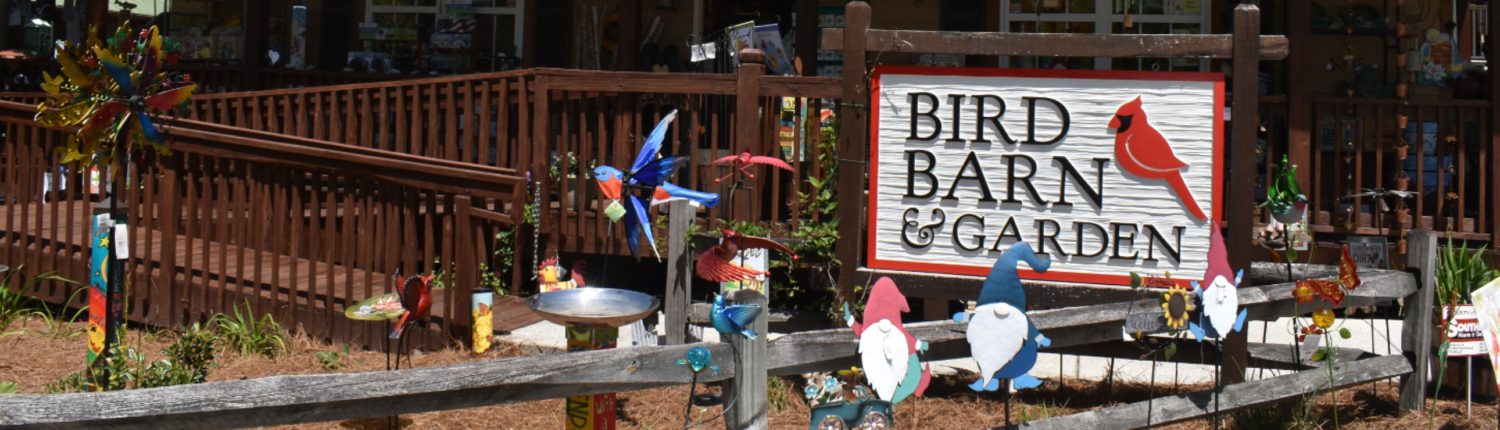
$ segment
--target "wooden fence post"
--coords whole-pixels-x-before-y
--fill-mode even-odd
[[[1225,243],[1233,244],[1228,250],[1229,266],[1244,269],[1250,268],[1254,209],[1255,170],[1254,153],[1259,125],[1258,112],[1258,89],[1260,37],[1260,12],[1253,2],[1240,4],[1235,8],[1232,51],[1233,69],[1232,133],[1230,143],[1228,187],[1224,206],[1228,230],[1225,236]],[[1243,382],[1248,362],[1247,336],[1244,331],[1229,334],[1223,342],[1224,362],[1221,371],[1225,385]]]
[[[843,36],[843,94],[837,111],[840,123],[837,164],[838,170],[836,189],[842,197],[837,212],[839,238],[835,251],[840,263],[838,286],[840,300],[848,301],[857,277],[857,270],[862,264],[860,257],[864,251],[863,226],[865,206],[864,181],[867,170],[866,160],[868,124],[867,119],[868,100],[866,92],[866,32],[870,24],[870,6],[861,0],[847,3],[845,10],[846,20]]]
[[[669,203],[668,246],[668,266],[666,296],[664,304],[666,345],[676,345],[685,343],[688,324],[688,314],[690,309],[692,274],[689,242],[685,234],[694,221],[695,210],[687,201],[678,200]]]
[[[767,374],[767,352],[768,324],[765,311],[768,301],[767,297],[751,289],[740,289],[730,294],[730,300],[736,304],[747,304],[760,306],[762,310],[750,328],[759,334],[756,339],[749,339],[737,334],[728,334],[728,340],[734,352],[735,376],[728,385],[729,401],[733,403],[725,415],[725,426],[730,430],[753,429],[768,429]]]
[[[449,325],[450,329],[454,325],[467,328],[471,333],[474,327],[472,311],[473,293],[479,281],[475,241],[479,239],[472,226],[472,197],[465,195],[456,195],[452,234],[455,241],[455,265],[456,279],[447,292],[448,298],[453,305],[447,309],[447,319],[458,323]],[[444,335],[449,337],[463,339],[462,343],[472,349],[472,337],[452,329]]]
[[[1423,410],[1429,371],[1429,354],[1432,338],[1432,310],[1436,287],[1437,247],[1437,234],[1430,230],[1413,230],[1408,233],[1407,269],[1414,272],[1418,282],[1418,290],[1403,300],[1405,315],[1402,327],[1402,352],[1411,363],[1412,372],[1401,378],[1400,408],[1402,412]]]
[[[765,73],[765,54],[759,49],[743,49],[738,54],[740,64],[737,71],[736,104],[733,145],[732,151],[752,151],[761,146],[760,79]],[[752,209],[757,207],[749,197],[761,193],[739,193],[737,198],[728,202],[728,212],[733,219],[748,220],[754,219]],[[740,200],[751,201],[751,204],[739,204]]]

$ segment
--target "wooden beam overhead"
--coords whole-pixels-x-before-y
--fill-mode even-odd
[[[963,32],[869,29],[866,33],[866,50],[870,52],[915,52],[971,55],[1016,56],[1111,57],[1119,58],[1142,57],[1185,57],[1230,58],[1232,49],[1231,35],[1126,35],[1104,34],[1052,34],[989,32]],[[1289,50],[1288,38],[1277,35],[1262,35],[1260,39],[1260,60],[1279,60],[1287,57]],[[821,48],[831,50],[843,50],[844,29],[826,28],[822,32]]]

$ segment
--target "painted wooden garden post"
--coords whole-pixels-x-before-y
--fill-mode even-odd
[[[733,403],[725,413],[724,420],[727,429],[733,430],[750,429],[768,429],[767,374],[767,351],[768,323],[765,310],[769,301],[766,296],[754,290],[741,288],[730,293],[729,299],[736,304],[755,305],[763,309],[749,328],[760,335],[753,339],[748,339],[738,334],[726,334],[734,352],[735,377],[730,380],[727,390],[730,396],[726,401]]]
[[[89,299],[87,370],[96,390],[107,390],[111,376],[101,360],[107,360],[111,352],[111,347],[119,342],[119,331],[123,324],[124,288],[123,266],[126,262],[123,252],[128,252],[128,238],[125,233],[128,220],[127,209],[119,194],[122,190],[120,176],[128,173],[114,171],[116,166],[112,166],[107,173],[112,177],[106,198],[94,205],[90,222],[90,238],[91,257],[89,261],[90,282]],[[128,171],[129,155],[117,161],[119,169]],[[122,138],[116,147],[128,147]]]
[[[870,6],[863,1],[853,1],[845,6],[845,26],[843,34],[843,93],[837,113],[839,117],[838,170],[836,189],[842,198],[837,210],[839,240],[835,243],[835,251],[840,263],[838,287],[840,301],[850,301],[864,249],[864,232],[865,190],[864,181],[867,170],[868,99],[866,77],[866,32],[870,24]]]
[[[691,254],[687,234],[688,227],[692,225],[695,213],[694,209],[686,200],[677,200],[669,203],[668,244],[668,266],[666,295],[664,303],[666,345],[684,344],[687,339],[688,315],[690,307],[692,276]]]
[[[1418,290],[1403,300],[1405,316],[1402,326],[1402,351],[1411,364],[1412,372],[1401,377],[1400,407],[1403,414],[1410,411],[1421,411],[1424,405],[1429,369],[1429,350],[1432,344],[1432,305],[1436,293],[1437,243],[1437,233],[1430,230],[1413,230],[1408,233],[1407,269],[1414,272],[1418,282]]]
[[[1256,172],[1254,158],[1259,126],[1258,109],[1258,93],[1260,50],[1260,12],[1254,1],[1238,5],[1235,9],[1232,47],[1233,75],[1230,152],[1229,157],[1230,162],[1225,206],[1228,230],[1225,236],[1230,267],[1243,270],[1251,266],[1252,234],[1254,223],[1254,196]],[[1224,361],[1221,371],[1224,384],[1243,383],[1248,362],[1247,340],[1245,330],[1229,333],[1222,344]]]

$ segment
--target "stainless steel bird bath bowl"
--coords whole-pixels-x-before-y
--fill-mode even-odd
[[[537,294],[528,298],[527,305],[544,319],[554,323],[566,326],[605,327],[620,327],[641,319],[653,312],[660,306],[658,298],[639,292],[612,288],[584,287]]]

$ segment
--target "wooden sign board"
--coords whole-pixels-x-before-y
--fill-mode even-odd
[[[1203,277],[1212,222],[1222,212],[1224,87],[1222,74],[901,67],[876,68],[871,87],[871,162],[868,263],[871,268],[984,276],[993,262],[1011,244],[1022,240],[1054,262],[1047,273],[1022,272],[1023,279],[1126,286],[1131,272],[1171,276],[1182,283]]]

